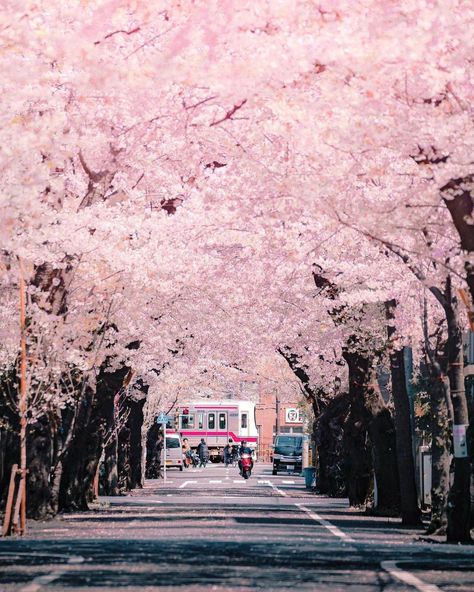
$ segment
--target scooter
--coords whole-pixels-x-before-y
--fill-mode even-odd
[[[191,450],[189,450],[185,455],[185,467],[188,468],[191,466],[194,468],[197,468],[200,462],[199,456],[197,455],[195,451]]]
[[[244,479],[248,479],[251,475],[252,468],[253,466],[253,462],[251,454],[245,453],[243,453],[240,460],[241,464],[241,473]]]
[[[197,468],[198,467],[200,463],[200,459],[199,457],[195,451],[192,451],[191,458],[191,460],[193,468]]]

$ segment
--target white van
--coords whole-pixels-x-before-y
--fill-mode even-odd
[[[180,436],[178,433],[166,433],[166,468],[175,467],[179,468],[181,472],[183,469],[183,461],[182,444]]]

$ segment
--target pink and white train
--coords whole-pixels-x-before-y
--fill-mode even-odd
[[[176,410],[176,430],[183,438],[187,438],[191,447],[196,448],[203,437],[209,447],[211,459],[216,460],[222,456],[223,449],[229,440],[238,446],[244,439],[251,448],[257,449],[258,433],[255,418],[255,403],[248,401],[236,401],[232,400],[218,401],[203,400],[178,406]]]

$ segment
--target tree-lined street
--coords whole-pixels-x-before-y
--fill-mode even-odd
[[[474,520],[474,3],[462,0],[4,0],[0,7],[0,484],[2,586],[15,590],[173,586],[201,589],[306,588],[469,590]],[[248,484],[216,463],[238,455],[249,468],[252,455],[275,466],[259,465]],[[300,477],[272,473],[293,468],[316,474],[316,491],[305,490]],[[211,459],[215,464],[201,470],[172,471]]]
[[[0,542],[3,592],[64,591],[155,590],[228,591],[243,592],[256,589],[287,590],[395,591],[419,590],[423,592],[445,591],[466,592],[474,587],[471,549],[421,542],[422,531],[400,527],[400,519],[371,517],[349,510],[347,500],[328,499],[306,490],[302,477],[290,475],[271,475],[270,465],[256,465],[255,473],[248,482],[238,476],[237,469],[215,466],[182,472],[170,471],[168,484],[147,481],[145,487],[125,497],[100,499],[101,507],[90,512],[66,515],[51,522],[36,524],[25,540]]]

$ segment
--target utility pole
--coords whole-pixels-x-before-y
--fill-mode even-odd
[[[276,435],[278,435],[280,431],[280,402],[278,390],[277,388],[276,393],[276,421],[275,425],[276,429]]]
[[[167,475],[166,458],[166,454],[167,450],[166,445],[166,432],[167,422],[162,422],[163,442],[163,474],[165,484],[167,481]]]

